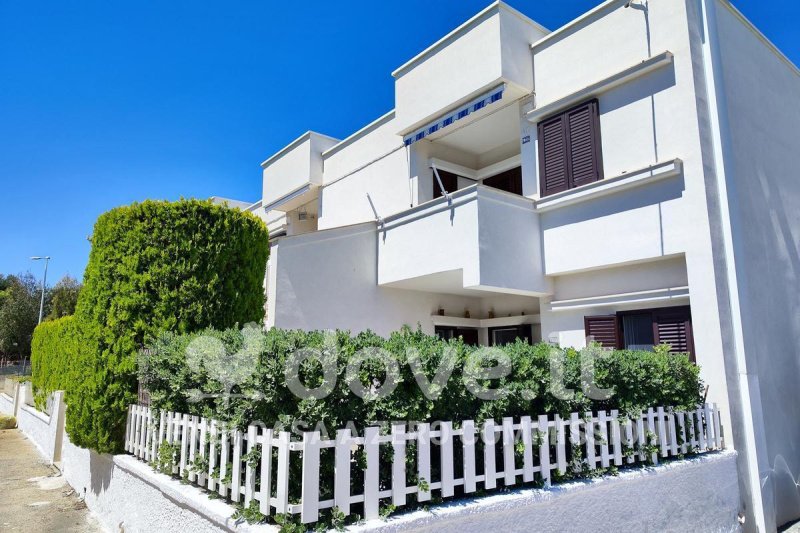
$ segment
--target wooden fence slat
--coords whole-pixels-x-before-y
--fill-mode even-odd
[[[626,445],[628,449],[627,458],[627,463],[634,463],[636,459],[634,451],[635,442],[634,438],[633,425],[633,421],[629,418],[624,422],[625,439]]]
[[[573,468],[576,472],[580,472],[582,470],[583,460],[577,462],[575,451],[580,449],[581,444],[580,429],[581,422],[579,413],[573,412],[570,416],[570,441],[573,458]]]
[[[596,428],[596,420],[594,417],[592,412],[585,412],[585,422],[584,420],[585,427],[586,459],[589,470],[595,470],[597,464],[595,434]]]
[[[391,434],[392,439],[391,442],[393,450],[392,471],[392,504],[398,507],[406,505],[406,444],[405,423],[397,423],[392,425]]]
[[[448,421],[440,423],[440,460],[441,482],[441,495],[443,498],[453,496],[455,492],[454,477],[454,457],[453,434],[452,422]]]
[[[244,503],[245,507],[249,506],[254,496],[255,492],[256,477],[254,463],[252,458],[253,450],[257,448],[257,435],[258,427],[252,424],[248,426],[247,437],[247,448],[246,446],[248,460],[245,463],[245,482]]]
[[[669,447],[665,421],[665,409],[660,405],[657,409],[657,424],[659,441],[659,445],[662,457],[668,457],[669,453]]]
[[[266,515],[270,515],[272,479],[272,448],[273,430],[265,428],[262,435],[261,442],[260,488],[259,509],[262,514]]]
[[[241,470],[242,462],[241,455],[243,438],[241,430],[235,429],[232,433],[232,439],[233,454],[232,452],[230,497],[232,501],[237,502],[241,500]]]
[[[520,423],[523,446],[523,483],[529,483],[534,481],[533,446],[532,437],[532,425],[530,416],[523,416]]]
[[[476,437],[474,421],[468,420],[463,422],[462,426],[463,436],[462,434],[463,456],[464,478],[464,489],[465,493],[471,493],[477,491],[476,482],[476,452],[475,447]]]
[[[677,430],[680,437],[680,442],[681,442],[679,447],[680,453],[684,454],[687,452],[688,444],[688,437],[686,429],[685,420],[685,416],[684,412],[676,412],[677,424],[678,428]]]
[[[426,423],[421,423],[417,429],[417,451],[418,481],[425,481],[429,486],[432,481],[431,479],[430,456],[430,425]],[[424,491],[419,489],[417,496],[417,501],[428,501],[432,498],[430,490]]]
[[[189,436],[189,421],[190,419],[188,414],[184,414],[182,420],[181,426],[180,449],[180,460],[179,473],[182,478],[186,471],[187,463]]]
[[[228,486],[224,481],[227,476],[228,468],[229,444],[229,434],[226,427],[222,427],[220,430],[219,446],[220,452],[218,492],[221,496],[226,497],[228,494]]]
[[[275,502],[276,513],[283,514],[287,513],[288,509],[289,465],[290,467],[290,433],[285,431],[281,431],[278,437],[278,462],[276,476],[277,486]]]
[[[715,446],[718,450],[723,448],[722,434],[721,429],[720,410],[717,404],[713,402],[712,408],[714,415],[714,426]]]
[[[199,430],[198,423],[198,416],[191,416],[189,424],[190,429],[189,434],[188,463],[188,480],[194,483],[197,479],[197,475],[195,466],[196,462],[198,430]]]
[[[126,452],[131,452],[131,446],[132,440],[131,436],[132,424],[132,418],[133,410],[135,406],[132,404],[128,406],[126,418],[126,426],[125,443],[124,448]]]
[[[199,424],[199,433],[198,452],[197,452],[202,460],[207,460],[207,446],[208,422],[205,417],[201,417]],[[203,469],[197,473],[197,484],[200,486],[205,486],[207,474],[206,469]],[[201,461],[202,464],[205,461]]]
[[[613,456],[615,466],[620,466],[623,464],[622,447],[621,433],[619,419],[619,414],[618,410],[611,410],[610,414],[611,422],[611,443],[613,447]]]
[[[551,482],[551,474],[550,474],[552,467],[550,460],[549,420],[547,415],[540,415],[538,419],[539,453],[540,470],[542,477],[547,487]]]
[[[496,435],[494,422],[491,418],[484,422],[483,434],[484,446],[484,488],[487,490],[496,488],[496,475],[495,452]]]
[[[609,437],[608,424],[609,420],[607,412],[604,410],[598,411],[598,419],[599,435],[601,458],[601,466],[607,469],[610,465],[610,461],[611,457],[609,451]]]
[[[351,492],[350,494],[351,466],[351,457],[352,453],[351,444],[351,433],[350,429],[341,429],[337,431],[336,439],[335,456],[334,501],[335,505],[340,511],[346,515],[350,515]]]
[[[514,485],[516,481],[515,446],[515,438],[513,426],[513,418],[504,416],[502,425],[503,458],[504,478],[504,482],[506,486]]]
[[[375,519],[379,517],[379,444],[378,440],[379,434],[379,427],[367,427],[364,433],[364,444],[367,464],[364,476],[364,516],[366,520]]]
[[[658,442],[655,440],[657,436],[656,433],[657,431],[655,419],[655,412],[652,408],[648,408],[647,415],[647,430],[648,434],[646,440],[649,445],[654,445]],[[658,464],[658,454],[655,450],[651,455],[651,460],[653,464]]]
[[[320,460],[320,432],[317,431],[313,432],[304,432],[302,446],[302,474],[301,497],[301,523],[307,523],[317,522],[319,516],[319,482]],[[377,458],[374,458],[375,466],[377,471]],[[374,490],[377,494],[377,485]],[[369,467],[369,456],[368,458],[368,469]]]
[[[714,429],[713,412],[709,403],[706,403],[703,407],[705,421],[707,434],[707,448],[710,449],[714,448],[715,438],[714,434]]]
[[[639,452],[638,454],[640,462],[646,460],[645,449],[648,442],[647,435],[645,430],[644,419],[646,415],[640,414],[636,420],[636,436],[639,447]]]
[[[555,424],[556,446],[556,458],[558,471],[561,475],[566,474],[567,468],[566,450],[565,427],[566,422],[557,414],[554,416]]]
[[[677,435],[676,428],[676,418],[675,413],[673,408],[669,408],[666,414],[667,418],[667,428],[669,435],[669,445],[670,451],[673,456],[677,456],[679,453],[679,448]]]
[[[695,415],[697,420],[697,425],[698,440],[699,442],[698,446],[701,452],[706,451],[707,447],[707,442],[705,430],[706,430],[703,420],[703,412],[701,408],[699,408],[695,411]]]
[[[218,433],[216,420],[212,419],[210,423],[209,436],[208,474],[207,481],[207,489],[210,491],[215,491],[217,481],[215,478],[215,470],[217,466],[218,449],[217,448],[217,437]]]

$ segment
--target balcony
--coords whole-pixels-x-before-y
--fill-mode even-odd
[[[449,112],[482,96],[488,91],[503,86],[502,101],[513,101],[530,93],[533,88],[533,77],[529,45],[541,38],[548,32],[536,23],[502,2],[496,2],[393,72],[395,87],[396,124],[399,134],[406,135]],[[486,114],[489,110],[480,110],[476,115]],[[475,118],[470,116],[462,120],[469,121]]]
[[[533,202],[526,198],[481,185],[474,185],[388,218],[378,227],[378,284],[382,286],[431,292],[478,296],[487,292],[513,294],[538,297],[550,293],[550,286],[543,274],[541,251],[541,233]]]
[[[261,164],[263,171],[263,191],[262,204],[267,212],[274,210],[284,212],[291,211],[316,199],[319,187],[322,183],[323,169],[321,153],[340,142],[330,137],[313,132],[307,132]]]

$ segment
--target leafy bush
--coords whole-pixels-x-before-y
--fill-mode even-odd
[[[564,386],[574,393],[552,394],[551,385],[552,345],[519,342],[493,350],[508,357],[512,371],[506,377],[490,380],[476,375],[475,361],[476,349],[458,340],[446,341],[406,328],[384,339],[368,331],[354,336],[340,330],[334,334],[273,329],[267,332],[242,330],[208,331],[185,335],[170,333],[160,336],[141,359],[140,378],[147,385],[154,407],[215,418],[243,428],[256,419],[271,427],[290,426],[299,420],[313,426],[322,422],[330,432],[352,421],[358,429],[375,422],[398,420],[417,421],[484,419],[550,413],[566,414],[601,409],[635,412],[651,406],[695,407],[700,401],[699,369],[685,356],[665,352],[623,351],[599,352],[595,365],[597,387],[614,390],[608,399],[590,399],[581,386],[581,352],[574,350],[555,350],[562,360]],[[346,382],[347,367],[357,352],[384,350],[398,365],[397,387],[391,395],[365,402],[355,396]],[[324,399],[298,398],[286,383],[285,369],[295,351],[314,350],[336,356],[336,384]],[[438,365],[450,353],[453,375],[431,400],[422,391],[412,371],[412,358],[429,381],[433,381]],[[369,359],[359,368],[358,381],[367,388],[386,380],[385,364]],[[326,385],[320,363],[309,359],[300,366],[301,381],[310,389]],[[226,392],[226,377],[220,374],[211,352],[223,353],[222,368],[248,366],[238,382]],[[498,399],[484,400],[472,393],[476,386],[505,389],[509,392]]]
[[[76,372],[80,341],[75,319],[72,315],[44,322],[36,327],[33,334],[31,359],[32,379],[35,394],[34,398],[37,408],[43,409],[46,403],[47,395],[58,390],[66,391],[81,378]]]
[[[177,202],[148,201],[114,209],[100,216],[94,228],[91,251],[75,315],[80,337],[79,357],[73,370],[77,380],[67,396],[67,429],[73,443],[102,452],[116,452],[122,449],[127,406],[136,399],[136,354],[148,339],[163,331],[188,332],[207,327],[223,328],[263,319],[264,309],[263,283],[268,253],[268,236],[266,226],[252,214],[197,200],[182,200]]]

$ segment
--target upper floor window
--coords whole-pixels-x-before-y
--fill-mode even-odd
[[[602,158],[598,101],[594,99],[544,120],[538,124],[540,191],[542,197],[584,185],[602,179]]]
[[[521,167],[516,167],[482,180],[482,184],[508,192],[515,194],[522,195],[522,178]]]

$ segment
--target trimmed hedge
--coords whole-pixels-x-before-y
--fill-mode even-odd
[[[699,370],[685,354],[671,354],[661,348],[656,351],[610,351],[595,362],[595,378],[600,388],[614,388],[614,393],[608,400],[591,400],[581,390],[581,352],[570,349],[556,351],[563,359],[564,386],[574,391],[574,395],[553,395],[550,390],[552,345],[519,342],[496,349],[508,357],[512,373],[501,379],[477,379],[477,383],[495,388],[505,387],[509,393],[501,399],[483,400],[472,394],[464,378],[474,372],[470,360],[476,349],[458,340],[447,341],[405,328],[385,339],[367,331],[355,336],[338,330],[326,346],[326,333],[274,329],[255,336],[235,330],[217,331],[209,330],[187,335],[165,334],[151,344],[149,354],[141,356],[140,378],[147,386],[154,407],[210,417],[229,422],[241,428],[257,419],[270,427],[303,422],[313,426],[321,422],[331,432],[352,422],[359,429],[373,422],[397,420],[420,421],[457,421],[552,413],[563,414],[602,409],[615,409],[631,413],[652,406],[672,406],[678,409],[695,407],[701,400]],[[289,388],[284,374],[287,361],[294,352],[310,348],[331,351],[334,344],[337,352],[337,380],[334,390],[323,399],[298,399]],[[383,398],[367,402],[355,396],[346,383],[346,367],[356,352],[365,349],[386,351],[399,367],[398,385],[393,393]],[[206,346],[216,350],[225,345],[227,354],[256,353],[251,361],[239,360],[239,365],[248,367],[243,380],[225,398],[223,384],[206,356],[199,366],[191,355]],[[454,370],[438,398],[431,400],[422,393],[408,363],[408,348],[415,350],[424,375],[431,381],[447,347],[455,353]],[[363,385],[383,383],[386,373],[383,364],[368,360],[361,368],[358,377]],[[308,361],[301,366],[301,381],[311,388],[323,385],[321,365]],[[228,366],[233,366],[237,356],[228,356]]]
[[[136,400],[136,355],[147,340],[164,331],[184,333],[207,327],[223,328],[264,319],[263,283],[268,253],[268,232],[262,221],[252,214],[213,204],[209,201],[182,200],[177,202],[148,201],[114,209],[100,216],[95,224],[90,255],[75,316],[80,338],[79,352],[73,372],[75,383],[68,390],[67,430],[73,443],[102,452],[117,452],[122,449],[127,406]],[[43,375],[36,378],[45,383],[52,377]]]
[[[34,399],[37,407],[42,410],[46,403],[47,396],[51,393],[58,390],[68,391],[81,377],[77,374],[77,360],[80,344],[80,340],[74,316],[67,316],[62,318],[44,322],[37,326],[33,333],[31,362],[32,382],[35,393]]]

